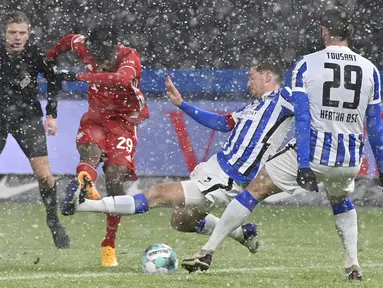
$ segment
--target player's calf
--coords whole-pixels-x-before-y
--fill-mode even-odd
[[[170,182],[168,183],[164,183],[153,186],[143,192],[148,202],[149,208],[162,207],[171,207],[182,206],[185,202],[185,198],[182,185],[180,182]]]

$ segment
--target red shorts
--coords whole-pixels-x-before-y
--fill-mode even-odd
[[[126,167],[130,169],[129,175],[127,175],[127,180],[133,181],[137,179],[135,172],[136,167],[135,166],[134,158],[136,150],[137,140],[137,126],[130,123],[120,117],[109,117],[101,113],[88,111],[82,116],[77,136],[77,146],[89,143],[95,143],[103,150],[105,158],[103,161],[105,165],[118,165]]]

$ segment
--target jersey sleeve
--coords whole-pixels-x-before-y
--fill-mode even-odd
[[[75,34],[69,34],[58,41],[52,48],[47,51],[46,55],[49,59],[54,60],[61,54],[71,50],[73,49],[73,43],[78,42],[84,41],[85,37],[83,35]]]
[[[282,88],[280,93],[282,101],[281,100],[281,105],[291,113],[289,114],[294,114],[294,104],[292,95],[292,91],[289,87],[285,87],[283,88]]]
[[[36,56],[38,72],[42,73],[46,80],[47,84],[47,93],[46,116],[52,116],[53,118],[57,118],[57,107],[59,92],[61,88],[61,82],[58,76],[55,72],[56,67],[54,61],[50,60],[37,48],[35,58]]]
[[[381,103],[381,87],[380,74],[378,70],[374,65],[373,68],[373,86],[371,96],[369,99],[369,105],[372,104],[372,105],[375,104]]]
[[[306,85],[307,71],[307,64],[304,57],[297,61],[293,71],[292,80],[292,93],[294,108],[294,112],[296,124],[295,133],[296,131],[297,156],[298,166],[301,170],[301,168],[310,168],[309,154],[310,156],[310,136],[311,118],[309,106],[309,101],[307,93]]]
[[[293,92],[302,92],[307,93],[306,85],[307,67],[306,59],[303,57],[297,61],[292,73],[292,83],[291,87]]]
[[[123,58],[117,68],[116,72],[87,73],[77,73],[77,79],[81,81],[92,83],[94,84],[107,86],[112,87],[128,87],[131,83],[132,80],[136,78],[141,71],[141,67],[140,60],[137,54],[133,52]]]

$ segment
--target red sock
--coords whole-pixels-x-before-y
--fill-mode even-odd
[[[109,247],[115,248],[115,245],[116,235],[121,218],[121,216],[117,215],[113,215],[107,214],[107,221],[106,234],[104,239],[101,245],[102,247],[111,246]]]

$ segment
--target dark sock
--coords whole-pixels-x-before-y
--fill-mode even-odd
[[[58,215],[58,205],[56,187],[56,182],[52,188],[47,188],[40,186],[40,191],[41,197],[45,207],[47,214],[46,222],[51,231],[56,248],[61,249],[70,248],[70,237],[66,234],[64,226],[60,222]]]
[[[42,187],[40,184],[40,194],[46,210],[47,214],[47,223],[50,228],[52,228],[54,224],[58,222],[59,220],[57,211],[58,211],[56,186],[56,182],[52,188],[48,188]]]

